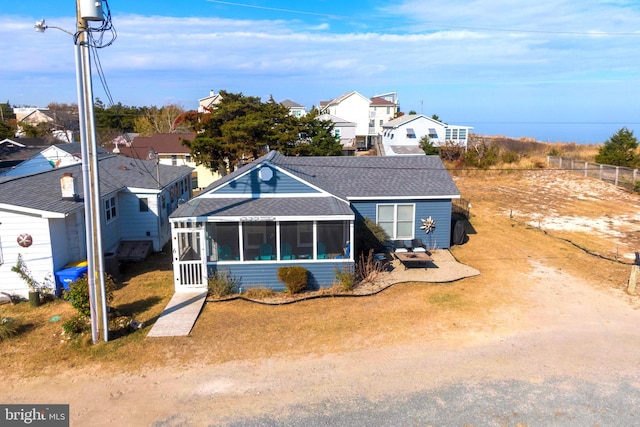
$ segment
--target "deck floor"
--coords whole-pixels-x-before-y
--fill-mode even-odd
[[[147,336],[152,337],[187,336],[193,327],[204,304],[207,294],[207,290],[195,292],[177,292],[175,293]]]

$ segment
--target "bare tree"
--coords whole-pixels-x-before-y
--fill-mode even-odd
[[[135,119],[135,128],[137,132],[144,136],[149,136],[154,133],[171,133],[176,131],[175,127],[176,119],[186,111],[182,107],[175,104],[170,104],[159,108],[154,106],[145,109],[143,115]]]

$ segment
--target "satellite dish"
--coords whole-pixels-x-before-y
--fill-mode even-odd
[[[157,154],[153,148],[151,148],[148,153],[147,158],[149,160],[156,160],[157,158]]]

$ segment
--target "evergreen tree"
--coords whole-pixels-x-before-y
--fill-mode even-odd
[[[425,155],[439,155],[440,153],[440,148],[434,146],[433,142],[428,135],[426,135],[421,138],[420,143],[419,143],[421,148],[425,153]]]
[[[257,97],[246,96],[241,93],[233,93],[221,90],[221,102],[215,106],[202,126],[202,133],[198,134],[194,140],[183,142],[189,147],[196,162],[207,165],[215,171],[223,167],[231,170],[242,163],[258,158],[269,150],[276,150],[286,155],[341,155],[341,146],[333,134],[333,126],[331,122],[317,121],[314,112],[307,117],[297,118],[289,114],[289,109],[274,101],[272,97],[265,104]]]
[[[618,166],[635,167],[640,164],[640,157],[636,154],[638,146],[638,139],[634,137],[633,132],[624,127],[615,132],[617,133],[608,139],[600,149],[598,154],[596,155],[595,160],[598,163]]]

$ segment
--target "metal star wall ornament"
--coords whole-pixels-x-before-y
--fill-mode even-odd
[[[422,224],[420,228],[424,230],[426,234],[428,234],[435,229],[435,225],[436,223],[434,219],[430,216],[429,217],[425,219],[421,219],[422,223]]]

